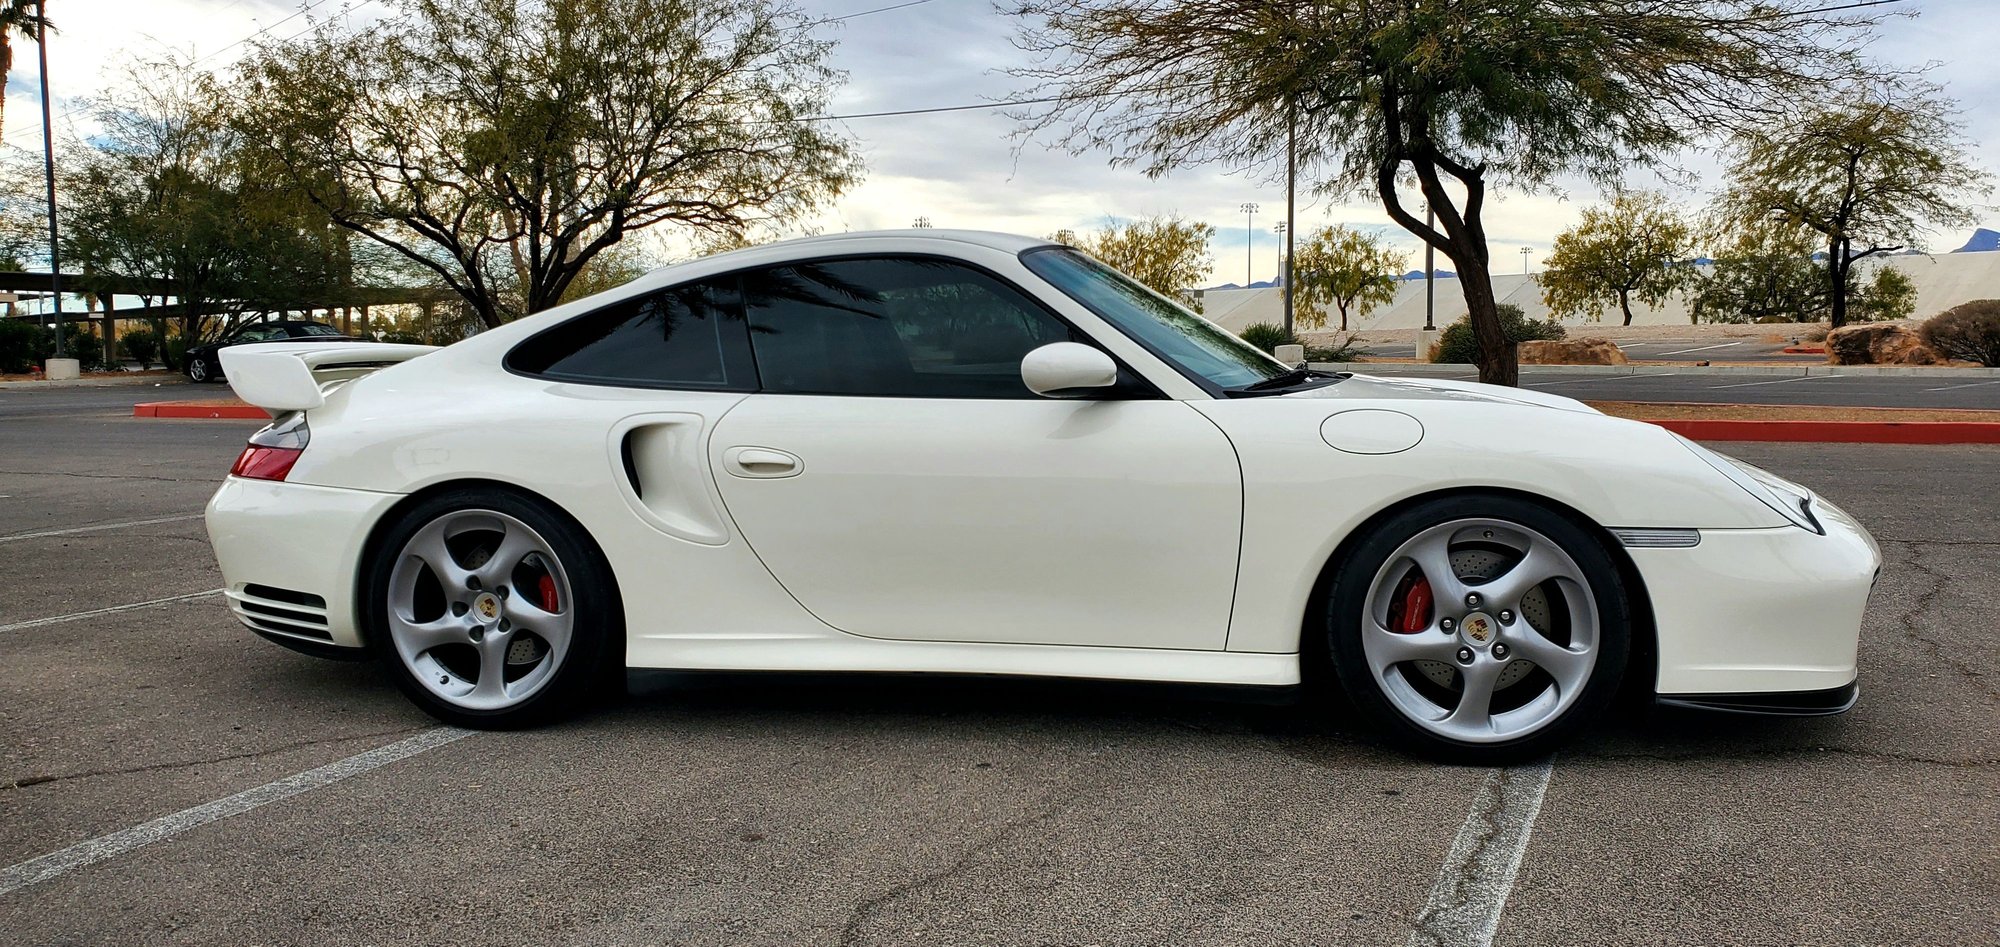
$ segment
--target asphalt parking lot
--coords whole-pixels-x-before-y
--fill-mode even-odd
[[[1548,765],[1501,773],[1420,763],[1373,747],[1337,720],[1306,720],[1298,707],[1214,689],[1077,683],[723,675],[645,680],[637,695],[577,723],[536,732],[465,734],[435,727],[369,666],[314,661],[254,639],[227,614],[198,514],[253,422],[133,420],[130,390],[0,393],[0,928],[6,944],[1465,944],[1960,944],[2000,940],[2000,591],[2000,448],[1731,444],[1724,449],[1817,487],[1872,528],[1888,558],[1862,638],[1863,701],[1846,717],[1798,721],[1661,712],[1608,719]]]

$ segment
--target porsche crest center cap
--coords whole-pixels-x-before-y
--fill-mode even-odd
[[[480,622],[491,622],[499,619],[501,612],[501,606],[497,597],[490,593],[482,593],[472,604],[472,609]]]
[[[1489,616],[1483,613],[1475,613],[1465,617],[1461,624],[1465,637],[1475,644],[1486,644],[1493,638],[1496,626],[1494,620]]]

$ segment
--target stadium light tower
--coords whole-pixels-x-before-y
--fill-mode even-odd
[[[1243,202],[1238,209],[1246,214],[1246,289],[1254,280],[1254,271],[1251,242],[1254,235],[1254,215],[1259,209],[1259,205],[1255,202]]]
[[[1523,259],[1523,275],[1529,274],[1529,257],[1534,251],[1532,247],[1524,246],[1519,249]]]

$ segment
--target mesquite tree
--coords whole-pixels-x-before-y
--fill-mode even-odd
[[[799,219],[853,184],[859,170],[852,146],[828,124],[806,120],[822,111],[839,76],[827,64],[831,43],[814,35],[812,22],[778,0],[397,0],[393,15],[350,34],[333,18],[303,37],[261,46],[243,66],[241,127],[336,223],[391,248],[431,272],[465,299],[487,326],[555,305],[591,261],[633,231],[661,224],[681,225],[702,234]]]
[[[1966,142],[1956,129],[1956,112],[1951,102],[1927,91],[1899,98],[1864,93],[1857,102],[1817,107],[1739,134],[1724,205],[1732,216],[1751,225],[1767,219],[1817,232],[1826,255],[1822,281],[1830,297],[1830,325],[1836,329],[1848,321],[1854,262],[1870,256],[1896,252],[1918,242],[1935,225],[1966,225],[1976,220],[1968,200],[1987,191],[1987,175],[1969,158]]]
[[[1452,260],[1479,343],[1482,380],[1514,384],[1517,364],[1496,312],[1484,210],[1494,188],[1549,188],[1561,175],[1580,175],[1609,186],[1636,163],[1646,163],[1709,135],[1748,127],[1780,103],[1868,73],[1856,45],[1888,9],[1811,0],[1710,0],[1699,4],[1620,0],[1018,0],[1019,44],[1036,58],[1016,73],[1040,82],[1028,97],[1055,100],[1021,116],[1026,130],[1078,151],[1099,148],[1153,175],[1214,161],[1265,170],[1283,167],[1290,139],[1300,163],[1333,191],[1372,193],[1394,221]],[[1436,213],[1436,225],[1425,224],[1424,202]]]

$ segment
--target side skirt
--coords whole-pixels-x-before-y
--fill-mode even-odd
[[[739,637],[717,638],[631,636],[627,646],[627,666],[633,669],[920,673],[1020,676],[1248,685],[1279,687],[1300,684],[1300,659],[1297,653],[1265,653],[977,643],[921,642],[853,637]]]

